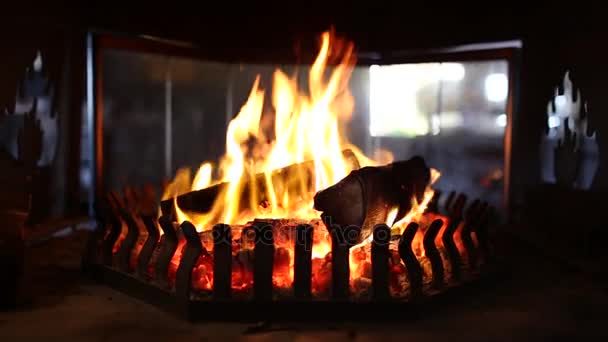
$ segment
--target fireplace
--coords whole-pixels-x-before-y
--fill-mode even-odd
[[[308,309],[322,312],[314,318],[328,318],[354,310],[352,318],[382,316],[386,307],[428,306],[495,275],[500,270],[493,256],[488,229],[498,221],[508,188],[501,163],[485,163],[470,158],[471,169],[438,170],[414,152],[429,152],[451,143],[429,138],[444,130],[455,139],[468,127],[461,120],[478,121],[482,128],[474,127],[468,143],[497,152],[492,158],[502,159],[510,150],[491,146],[502,145],[508,114],[510,49],[444,54],[438,62],[426,63],[418,55],[399,57],[409,64],[385,63],[363,59],[363,66],[357,64],[354,44],[325,31],[314,63],[282,66],[195,61],[148,53],[164,43],[132,40],[103,35],[96,37],[94,69],[97,118],[89,118],[96,128],[92,146],[95,175],[90,194],[99,224],[89,243],[85,264],[96,277],[112,286],[188,318],[235,319],[233,311],[245,312],[247,317],[304,319]],[[198,78],[210,77],[203,89],[220,86],[226,99],[224,103],[208,97],[202,111],[223,106],[227,115],[211,116],[204,131],[192,120],[203,113],[185,116],[174,109],[184,110],[194,91],[183,84]],[[472,90],[466,86],[485,79],[485,99],[468,101],[479,106],[463,109],[454,99]],[[464,185],[461,191],[435,189],[444,171],[453,179],[444,184]],[[500,184],[483,199],[485,183],[474,185],[479,170],[489,182]],[[386,149],[397,142],[418,137],[418,142],[404,149]],[[212,163],[193,159],[200,155],[213,157]],[[391,95],[392,87],[406,89]],[[404,122],[397,117],[410,114]],[[183,51],[174,45],[169,51]]]
[[[0,335],[20,337],[103,336],[107,338],[141,336],[207,338],[220,327],[231,335],[251,332],[294,339],[332,327],[329,335],[378,339],[395,334],[413,338],[492,337],[503,335],[510,340],[603,334],[606,256],[603,250],[608,240],[600,213],[606,185],[604,95],[606,71],[600,12],[585,6],[489,7],[484,15],[468,7],[388,9],[382,4],[366,6],[365,17],[341,8],[342,17],[237,14],[183,17],[164,11],[159,16],[62,10],[63,18],[5,18],[3,66],[0,125],[2,176],[0,246],[1,281],[0,304],[19,308],[0,313]],[[310,91],[311,71],[323,44],[321,31],[336,23],[336,38],[353,39],[356,64],[349,65],[348,96],[321,101],[328,87]],[[337,112],[339,139],[304,139],[315,134],[325,137],[328,116],[318,116],[311,133],[305,119],[295,128],[289,127],[299,114]],[[180,317],[196,320],[297,321],[276,328],[248,329],[239,323],[191,324]],[[338,70],[347,47],[330,41],[322,85]],[[303,137],[300,149],[278,148],[284,139]],[[245,104],[252,110],[229,128]],[[548,19],[575,25],[546,25]],[[278,106],[289,120],[276,119]],[[341,322],[347,320],[360,320],[346,329]],[[373,327],[393,319],[408,321]],[[31,321],[43,322],[38,329],[31,329]]]

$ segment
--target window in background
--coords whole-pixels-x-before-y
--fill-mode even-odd
[[[369,133],[373,142],[373,148],[383,148],[392,151],[396,159],[407,159],[416,154],[424,156],[428,163],[439,170],[442,175],[436,187],[445,191],[454,190],[464,192],[474,197],[481,197],[500,207],[503,193],[502,175],[504,154],[503,141],[505,128],[507,124],[506,108],[509,89],[508,64],[505,60],[451,63],[431,63],[401,64],[370,67],[369,110]]]
[[[506,123],[505,107],[508,91],[507,63],[503,61],[488,62],[399,64],[382,66],[374,65],[370,66],[370,135],[374,137],[411,137],[440,134],[441,130],[463,129],[491,135],[501,135]]]

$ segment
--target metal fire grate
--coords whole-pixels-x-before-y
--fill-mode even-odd
[[[253,285],[251,298],[245,299],[233,295],[231,287],[232,267],[231,225],[219,224],[213,227],[213,286],[208,297],[201,296],[192,286],[192,273],[204,250],[200,234],[190,222],[184,222],[176,229],[173,221],[167,213],[158,218],[128,210],[113,196],[108,197],[99,219],[98,230],[92,235],[84,264],[99,280],[121,291],[191,320],[336,319],[375,319],[394,314],[388,309],[394,307],[401,312],[401,318],[408,314],[416,314],[457,297],[466,289],[472,289],[484,279],[491,279],[495,269],[487,232],[494,209],[477,199],[466,208],[466,195],[450,193],[442,206],[438,205],[440,194],[438,190],[427,211],[436,218],[424,231],[423,244],[426,261],[430,262],[431,282],[423,282],[423,267],[412,248],[412,242],[420,227],[418,223],[410,223],[400,237],[391,237],[390,227],[383,225],[376,226],[371,244],[371,296],[365,300],[354,299],[349,282],[349,249],[339,236],[332,236],[330,297],[323,299],[315,298],[311,292],[313,227],[308,224],[300,224],[295,228],[293,293],[287,298],[276,298],[273,286],[273,269],[274,247],[272,224],[254,221],[255,242],[253,253]],[[398,254],[405,267],[410,292],[403,298],[394,298],[389,291],[390,265],[390,240],[398,238]],[[181,255],[174,275],[169,274],[171,261],[180,247]],[[142,231],[136,220],[141,220],[147,231],[147,238]],[[118,244],[124,222],[127,230]],[[456,235],[462,247],[459,251],[456,241]],[[157,226],[162,230],[162,237]]]

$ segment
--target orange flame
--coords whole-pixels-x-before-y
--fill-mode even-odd
[[[425,211],[427,207],[434,195],[434,191],[431,186],[437,181],[440,176],[440,172],[435,169],[431,168],[431,178],[429,183],[426,188],[424,194],[423,199],[419,204],[414,196],[412,199],[412,209],[399,221],[394,223],[393,228],[399,228],[399,234],[402,234],[407,225],[413,221],[419,218]]]

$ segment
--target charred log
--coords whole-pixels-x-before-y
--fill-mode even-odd
[[[360,243],[370,236],[375,225],[386,223],[390,211],[397,207],[398,211],[396,220],[403,218],[412,208],[412,199],[414,198],[420,203],[423,199],[425,191],[431,179],[430,168],[428,168],[423,158],[417,156],[405,161],[397,162],[381,167],[366,167],[353,171],[341,181],[333,186],[319,192],[315,195],[315,209],[323,212],[322,217],[330,231],[339,230],[341,235],[345,237],[350,246]],[[354,229],[357,234],[352,234]]]
[[[314,161],[310,160],[305,162],[290,165],[286,167],[272,171],[270,174],[273,184],[283,184],[287,187],[282,190],[291,193],[295,193],[310,192],[314,191]],[[209,212],[217,198],[228,189],[229,183],[223,182],[204,189],[187,193],[177,197],[177,204],[181,210],[193,212]],[[244,180],[242,185],[240,209],[245,209],[249,207],[251,195],[256,195],[259,203],[263,203],[269,199],[265,197],[268,193],[267,188],[267,176],[264,172],[254,175],[253,181]],[[349,167],[354,170],[359,169],[359,163],[354,153],[350,150],[343,150],[343,155],[349,164]],[[161,201],[161,207],[163,215],[171,216],[173,209],[173,198]]]

